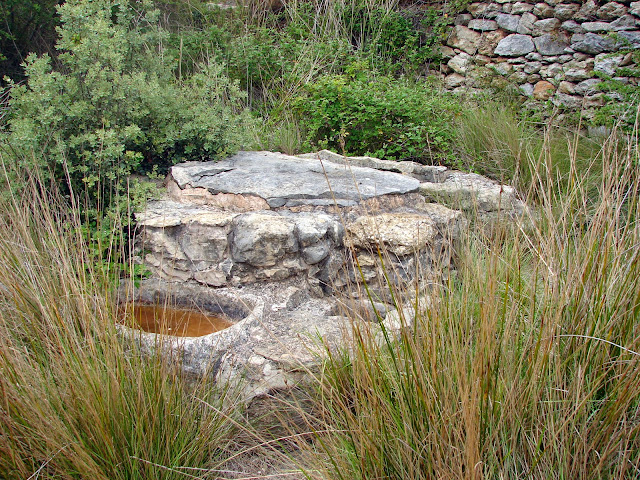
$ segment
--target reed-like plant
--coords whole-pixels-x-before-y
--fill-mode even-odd
[[[31,179],[26,182],[21,196],[14,196],[3,202],[0,212],[0,445],[0,478],[123,479],[215,478],[214,469],[233,437],[232,403],[221,404],[226,392],[205,382],[195,385],[182,382],[177,365],[160,357],[141,356],[118,332],[114,282],[103,269],[95,267],[76,211]]]
[[[591,166],[600,172],[578,167],[573,154],[564,187],[555,181],[548,147],[531,167],[539,210],[524,225],[509,223],[486,234],[471,228],[461,247],[458,270],[443,287],[420,293],[432,297],[426,308],[416,302],[411,318],[404,319],[407,326],[397,338],[389,338],[381,344],[355,321],[353,344],[344,353],[332,353],[319,384],[325,434],[318,434],[318,443],[329,458],[322,461],[327,477],[336,479],[527,478],[638,478],[640,471],[640,209],[639,153],[637,136],[622,145],[614,131]],[[398,306],[412,296],[409,288],[393,292]],[[599,177],[596,189],[589,183]]]

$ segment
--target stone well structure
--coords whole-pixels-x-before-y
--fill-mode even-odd
[[[300,383],[318,364],[318,344],[338,345],[349,332],[346,310],[370,322],[371,328],[397,330],[405,323],[411,323],[412,314],[391,302],[388,285],[417,285],[423,301],[428,301],[429,288],[441,281],[454,264],[456,243],[469,224],[464,213],[472,210],[490,221],[499,213],[519,217],[526,209],[511,187],[500,185],[481,176],[407,162],[394,162],[365,157],[346,158],[328,151],[294,157],[272,152],[241,152],[223,161],[189,163],[173,166],[166,182],[166,195],[137,214],[140,258],[154,274],[134,295],[141,302],[169,296],[178,299],[192,298],[205,310],[218,300],[228,308],[229,298],[238,298],[233,327],[202,337],[171,340],[170,344],[181,352],[186,372],[198,375],[208,374],[229,379],[244,377],[247,400]],[[138,335],[145,348],[156,348],[155,334]]]

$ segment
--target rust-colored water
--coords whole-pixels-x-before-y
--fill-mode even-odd
[[[227,320],[213,315],[207,315],[197,311],[184,309],[172,308],[168,306],[134,304],[127,310],[132,311],[132,315],[136,322],[138,327],[145,332],[184,337],[195,337],[207,335],[227,328],[233,324]]]

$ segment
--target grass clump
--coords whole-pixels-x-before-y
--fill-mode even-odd
[[[330,460],[324,462],[327,477],[339,479],[398,478],[636,478],[640,472],[640,348],[640,223],[640,179],[637,173],[638,151],[636,142],[626,150],[611,146],[600,151],[602,171],[594,200],[590,172],[571,167],[568,191],[552,181],[546,155],[532,169],[538,188],[540,217],[532,220],[534,227],[526,231],[510,228],[494,230],[491,237],[475,232],[463,243],[458,271],[443,288],[429,292],[431,307],[415,309],[400,337],[380,344],[364,330],[356,329],[350,354],[333,354],[320,383],[326,434],[318,437]],[[394,296],[400,303],[411,292],[397,291]]]
[[[133,479],[213,478],[214,469],[231,443],[234,427],[228,410],[231,400],[223,406],[226,389],[206,383],[188,385],[181,378],[178,365],[166,358],[143,356],[119,334],[116,325],[115,284],[93,262],[76,212],[70,212],[56,196],[42,190],[37,182],[29,182],[21,197],[14,197],[1,205],[0,227],[4,233],[0,243],[0,478]]]

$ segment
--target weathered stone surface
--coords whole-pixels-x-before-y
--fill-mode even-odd
[[[477,43],[480,38],[480,34],[462,25],[456,25],[452,30],[447,43],[450,47],[458,48],[471,55],[475,54],[477,50]]]
[[[260,213],[247,213],[235,218],[232,227],[233,240],[231,251],[232,257],[235,262],[247,263],[256,267],[263,267],[274,266],[278,260],[288,253],[293,253],[297,251],[298,247],[294,232],[296,226],[294,222],[288,219],[274,214]]]
[[[444,182],[436,184],[432,183],[421,183],[420,192],[428,199],[456,209],[473,212],[478,210],[482,212],[492,212],[500,210],[514,214],[522,214],[526,208],[525,204],[519,200],[513,187],[503,185],[476,174],[459,172],[452,172]]]
[[[599,54],[595,57],[594,68],[593,68],[595,72],[599,72],[609,76],[614,76],[617,70],[620,66],[625,57],[624,55]]]
[[[617,34],[621,41],[615,45],[619,46],[629,46],[633,48],[640,48],[640,31],[621,31],[617,33]]]
[[[575,14],[579,9],[580,5],[573,3],[568,4],[560,4],[555,7],[554,12],[554,16],[561,21],[571,20]]]
[[[462,13],[462,14],[457,15],[454,21],[455,26],[456,25],[460,25],[467,26],[470,20],[473,18],[471,14],[466,13]]]
[[[584,96],[588,95],[592,95],[598,91],[598,86],[602,83],[601,79],[593,78],[592,79],[588,79],[581,82],[576,85],[574,90],[576,94]]]
[[[536,21],[533,25],[531,32],[532,35],[537,36],[552,32],[559,29],[561,23],[558,19],[554,18],[547,18],[545,19]]]
[[[473,58],[468,53],[462,52],[448,61],[447,65],[455,72],[462,75],[466,73],[473,64]]]
[[[576,34],[583,34],[586,32],[585,31],[579,23],[573,20],[566,20],[568,21],[564,21],[561,25],[561,28],[569,32]]]
[[[499,14],[496,18],[496,22],[499,27],[507,31],[512,32],[516,32],[518,28],[521,17],[519,15],[505,14]]]
[[[593,33],[587,33],[576,42],[573,42],[573,36],[571,46],[575,51],[591,54],[596,54],[613,51],[617,48],[617,44],[614,39]],[[620,32],[621,35],[627,32]]]
[[[621,3],[613,2],[604,3],[598,10],[596,14],[598,18],[606,20],[614,20],[621,17],[627,13],[627,7]]]
[[[538,17],[530,13],[523,13],[521,16],[517,31],[518,34],[529,35],[532,31],[534,23],[538,21]]]
[[[574,109],[579,108],[582,104],[582,99],[583,98],[560,93],[556,93],[556,94],[551,100],[553,104],[557,106],[561,106]]]
[[[560,35],[545,34],[534,38],[534,43],[538,52],[543,55],[558,55],[564,52],[565,48],[570,44],[565,37]]]
[[[640,2],[632,2],[630,5],[629,9],[629,13],[630,13],[636,16],[636,17],[640,17]]]
[[[596,14],[599,7],[598,3],[594,0],[588,0],[583,3],[581,7],[578,11],[574,16],[574,20],[583,21],[593,20],[596,18]]]
[[[480,40],[478,44],[478,53],[482,55],[492,55],[500,41],[505,38],[506,34],[499,30],[482,33]]]
[[[638,22],[634,16],[630,15],[625,15],[618,18],[610,23],[611,31],[618,31],[633,30],[638,26]]]
[[[445,82],[445,86],[450,89],[457,87],[458,87],[464,84],[466,79],[464,76],[457,73],[453,73],[453,74],[447,76],[444,81]]]
[[[544,81],[540,81],[535,84],[534,89],[532,94],[534,98],[541,101],[545,101],[549,99],[555,92],[555,87],[550,82]]]
[[[496,55],[511,56],[520,56],[528,54],[535,49],[535,46],[531,36],[516,34],[511,34],[500,41],[494,52]]]
[[[562,81],[558,86],[558,92],[561,93],[571,95],[575,93],[575,84],[571,82],[567,81]]]
[[[530,12],[532,11],[534,7],[530,4],[525,2],[516,2],[513,6],[511,12],[513,14],[521,14],[526,12]]]
[[[554,9],[546,3],[541,2],[535,5],[532,13],[540,18],[548,18],[553,17],[554,13]]]
[[[468,24],[468,28],[473,30],[484,31],[492,31],[498,29],[498,25],[495,20],[479,19],[473,19]]]
[[[591,32],[595,33],[600,32],[607,32],[612,30],[612,26],[609,22],[599,21],[594,22],[585,22],[581,25],[583,29],[587,32]]]
[[[418,190],[419,181],[399,174],[358,167],[347,168],[333,163],[323,163],[319,160],[295,157],[269,152],[241,152],[228,159],[218,162],[194,162],[172,167],[171,174],[173,178],[180,187],[203,188],[214,194],[221,193],[232,193],[259,197],[267,201],[271,208],[286,206],[307,205],[354,205],[361,199],[388,194],[400,194]]]

